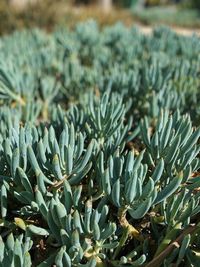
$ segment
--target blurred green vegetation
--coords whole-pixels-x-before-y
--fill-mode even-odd
[[[200,1],[198,0],[192,0],[192,6],[199,9],[200,11]]]
[[[172,7],[163,7],[158,6],[154,7],[151,7],[147,9],[137,10],[133,10],[133,16],[138,20],[147,25],[151,25],[166,24],[171,26],[190,27],[188,28],[200,27],[200,16],[198,10],[194,9],[179,9]]]
[[[200,7],[200,1],[198,0],[145,0],[144,2],[146,6],[151,6],[168,5],[178,4],[181,5],[183,7],[199,9]],[[139,3],[140,0],[138,0]]]

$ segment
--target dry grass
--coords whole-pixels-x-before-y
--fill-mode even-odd
[[[122,22],[127,26],[133,25],[135,24],[140,25],[142,31],[147,34],[151,32],[152,28],[144,26],[134,17],[130,10],[126,9],[117,9],[113,8],[112,12],[108,13],[104,13],[100,8],[94,5],[89,6],[80,6],[76,7],[72,6],[66,4],[66,1],[62,0],[57,1],[53,0],[40,1],[25,8],[14,8],[13,6],[9,6],[2,0],[3,2],[0,1],[0,34],[4,33],[8,33],[18,29],[26,28],[39,27],[51,31],[57,26],[61,25],[63,26],[67,26],[72,29],[76,23],[84,21],[93,18],[98,22],[100,26],[110,25],[118,21]],[[191,34],[193,30],[188,30],[180,28],[174,27],[175,30],[180,33],[186,35]],[[200,34],[200,30],[194,30],[198,34]]]
[[[114,23],[118,21],[122,21],[126,26],[129,26],[136,22],[134,19],[134,18],[130,11],[125,9],[113,9],[112,12],[108,13],[103,13],[101,9],[99,7],[93,6],[86,7],[82,6],[78,7],[73,7],[70,11],[75,21],[84,21],[88,19],[88,18],[92,18],[98,21],[98,22],[100,26],[109,25]]]

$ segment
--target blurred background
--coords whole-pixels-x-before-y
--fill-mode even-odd
[[[136,24],[153,26],[163,24],[176,27],[195,29],[200,28],[200,0],[0,0],[0,34],[4,34],[9,33],[17,29],[36,27],[44,28],[49,31],[60,25],[64,26],[73,27],[78,22],[93,18],[97,20],[100,26],[107,24],[111,24],[117,21],[121,21],[127,25]]]

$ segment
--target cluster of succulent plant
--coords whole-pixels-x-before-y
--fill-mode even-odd
[[[0,224],[0,266],[76,267],[115,266],[144,266],[151,267],[164,266],[198,266],[200,259],[200,225],[199,221],[200,211],[200,160],[199,156],[200,86],[200,40],[197,36],[183,37],[166,28],[156,28],[151,36],[142,35],[136,28],[127,28],[120,23],[100,30],[94,20],[79,25],[72,31],[61,29],[49,34],[36,30],[18,32],[0,39]]]

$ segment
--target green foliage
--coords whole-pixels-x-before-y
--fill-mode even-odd
[[[143,9],[137,10],[136,9],[132,11],[134,17],[143,23],[147,25],[155,25],[166,24],[166,25],[183,27],[191,28],[191,30],[199,27],[200,23],[199,9],[198,5],[199,1],[197,0],[195,5],[192,4],[192,1],[188,1],[186,0],[180,7],[178,6],[177,8],[173,6],[154,6]]]
[[[33,244],[29,237],[28,239],[27,237],[25,241],[23,241],[23,235],[19,235],[15,240],[12,233],[10,234],[9,234],[5,243],[4,243],[2,237],[0,240],[0,246],[1,250],[0,255],[0,266],[25,266],[30,267],[32,263],[31,264],[31,260],[30,253],[29,252]]]
[[[195,0],[192,0],[191,2],[193,7],[199,9],[200,9],[200,5],[199,1]]]
[[[144,36],[135,28],[126,28],[120,23],[100,30],[94,20],[76,26],[74,31],[59,29],[50,35],[38,30],[18,32],[0,39],[0,215],[0,266],[87,266],[175,266],[196,266],[199,260],[200,241],[199,236],[200,227],[198,221],[200,210],[199,176],[200,162],[199,156],[200,120],[200,84],[199,80],[200,60],[200,40],[197,36],[187,37],[179,36],[167,28],[156,28],[151,36]]]

